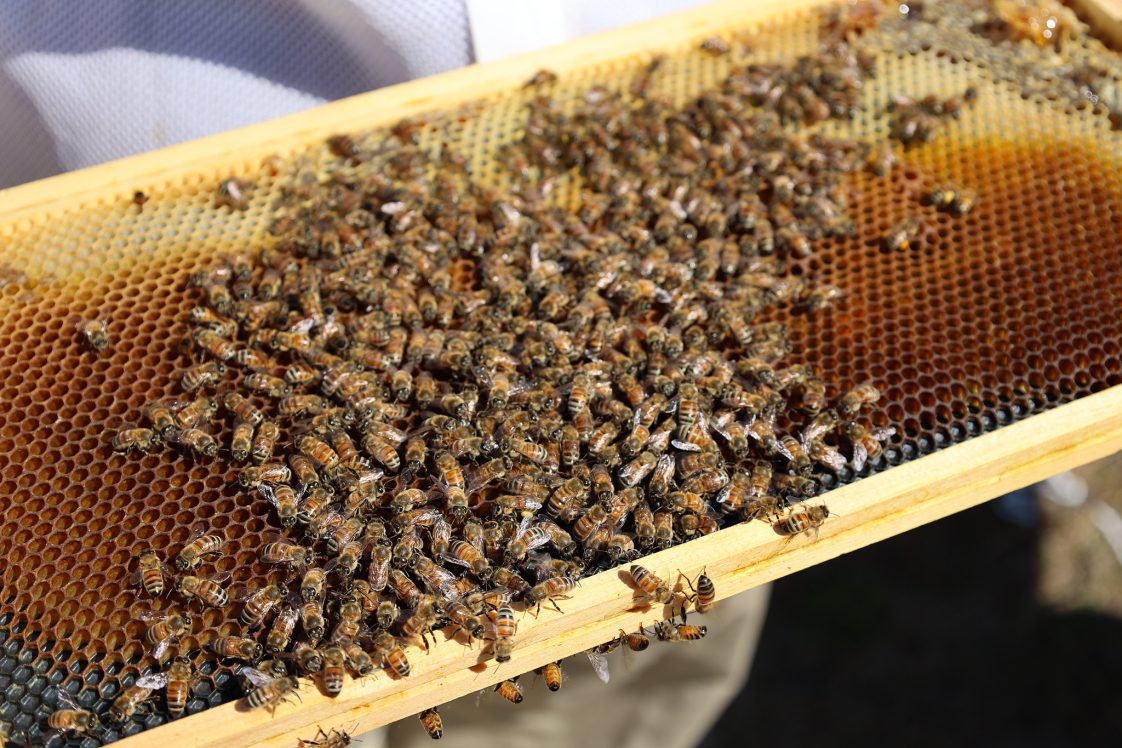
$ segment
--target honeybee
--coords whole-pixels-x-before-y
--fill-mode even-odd
[[[547,687],[552,693],[560,690],[563,679],[563,673],[559,661],[546,664],[538,671],[542,676]]]
[[[868,383],[863,383],[853,388],[839,399],[837,406],[838,414],[845,419],[850,419],[857,415],[862,406],[875,404],[880,399],[881,393],[876,387]]]
[[[811,468],[811,460],[805,448],[799,440],[790,435],[786,435],[780,438],[779,452],[788,459],[789,467],[797,473],[805,474],[810,472]]]
[[[558,75],[552,71],[544,68],[537,71],[523,86],[523,88],[532,88],[547,85],[556,82]]]
[[[492,612],[491,617],[495,636],[492,647],[496,662],[503,663],[510,661],[517,627],[513,608],[505,602]]]
[[[192,338],[199,349],[206,353],[214,359],[220,362],[230,362],[238,352],[236,344],[227,338],[208,328],[196,328],[192,334]]]
[[[255,372],[246,376],[243,380],[246,387],[255,392],[276,399],[286,397],[291,394],[291,386],[285,379],[260,372]]]
[[[423,594],[418,586],[403,572],[399,569],[391,569],[388,575],[388,582],[398,600],[404,605],[408,607],[416,607],[420,602],[423,597]]]
[[[238,667],[236,672],[247,680],[255,687],[246,696],[246,705],[251,709],[263,708],[273,713],[280,704],[284,702],[299,690],[299,682],[297,678],[289,676],[285,677],[276,677],[265,673],[253,667],[243,665]]]
[[[386,631],[382,631],[374,638],[373,647],[380,656],[382,661],[382,667],[391,671],[399,678],[408,677],[411,671],[410,664],[403,650],[394,636]]]
[[[59,707],[47,717],[47,726],[64,733],[72,733],[78,735],[86,734],[100,727],[100,723],[96,715],[91,711],[80,707],[66,690],[61,688],[57,689]]]
[[[397,471],[400,466],[400,457],[393,445],[377,434],[368,430],[363,436],[362,443],[363,451],[369,456],[390,471]]]
[[[115,451],[129,453],[136,451],[147,453],[161,442],[159,432],[146,428],[127,428],[116,433],[111,442],[111,446]]]
[[[284,652],[289,646],[299,618],[299,612],[293,606],[285,606],[278,613],[274,619],[266,638],[266,649],[270,652],[276,654]]]
[[[481,618],[475,614],[469,606],[461,600],[454,600],[445,605],[445,615],[453,624],[457,626],[470,637],[476,639],[484,638],[486,630]]]
[[[332,632],[331,639],[334,643],[357,638],[363,617],[363,610],[361,604],[356,600],[352,599],[343,601],[339,606],[336,626]]]
[[[172,613],[167,615],[153,614],[145,614],[140,617],[144,620],[151,622],[145,634],[146,641],[150,644],[156,645],[153,655],[157,659],[162,659],[163,654],[171,642],[178,639],[190,631],[192,620],[188,614]]]
[[[676,595],[666,583],[658,577],[640,565],[631,565],[629,573],[637,588],[642,601],[651,601],[663,604],[671,604],[676,600]]]
[[[622,630],[619,633],[618,642],[626,646],[629,650],[637,652],[644,651],[649,648],[650,640],[645,629],[642,626],[638,632],[628,633]]]
[[[517,678],[505,680],[495,686],[495,692],[505,699],[515,704],[521,703],[523,699],[522,687],[518,682]]]
[[[724,40],[718,37],[709,37],[701,42],[699,46],[699,50],[711,56],[721,56],[727,54],[730,48]]]
[[[319,728],[314,740],[307,740],[299,739],[297,748],[310,748],[310,746],[317,746],[317,748],[345,748],[350,745],[353,739],[351,735],[345,731],[332,729],[329,733],[325,733],[321,728]],[[363,651],[359,648],[359,652]]]
[[[774,522],[773,527],[778,533],[789,537],[793,537],[800,534],[813,534],[817,537],[818,530],[830,515],[828,508],[824,505],[813,505],[809,506],[800,506],[792,509],[784,516]]]
[[[450,545],[449,552],[444,558],[451,563],[468,568],[480,581],[486,581],[491,578],[493,571],[491,566],[486,557],[473,545],[463,540],[455,540]]]
[[[166,678],[162,679],[157,674],[139,678],[133,686],[126,688],[113,702],[109,710],[110,717],[116,722],[123,723],[130,719],[148,699],[154,690],[164,685]]]
[[[413,610],[405,620],[400,623],[400,634],[403,639],[415,643],[423,649],[428,649],[427,635],[438,619],[437,608],[427,600],[423,600]]]
[[[845,434],[852,444],[853,454],[851,464],[855,472],[860,472],[868,459],[878,459],[883,452],[883,442],[890,438],[897,431],[892,427],[883,427],[870,430],[856,421],[850,421],[845,426]]]
[[[227,368],[221,361],[207,361],[188,368],[183,372],[180,382],[184,390],[191,392],[215,384],[226,374]]]
[[[160,401],[153,401],[146,404],[143,411],[146,418],[154,431],[162,437],[172,430],[176,428],[176,421],[170,408]]]
[[[502,479],[513,466],[509,458],[494,458],[480,465],[473,476],[471,484],[468,490],[473,493],[477,492],[481,489],[492,483]]]
[[[617,564],[621,561],[626,559],[629,560],[638,555],[633,538],[628,534],[615,533],[610,539],[607,546],[607,553],[613,564]]]
[[[263,653],[263,646],[252,639],[233,636],[221,636],[213,640],[207,647],[218,656],[249,661],[259,659]]]
[[[317,395],[306,394],[302,395],[291,395],[281,399],[278,403],[279,414],[294,417],[302,417],[310,415],[317,415],[323,412],[327,406],[327,400]]]
[[[421,371],[414,379],[414,384],[413,401],[420,409],[427,409],[436,398],[437,391],[436,382],[429,371]]]
[[[311,435],[303,435],[297,441],[297,449],[306,457],[319,464],[329,474],[339,465],[340,457],[331,446]]]
[[[300,588],[300,594],[303,601],[308,602],[319,601],[323,599],[327,572],[323,568],[309,566],[305,571],[302,578]]]
[[[186,575],[178,578],[176,588],[180,594],[189,599],[193,598],[198,599],[206,605],[213,607],[224,607],[229,601],[228,592],[216,581],[191,575]]]
[[[548,579],[532,587],[526,594],[527,605],[532,605],[539,609],[543,603],[548,602],[561,613],[555,602],[558,599],[568,599],[567,593],[575,589],[578,583],[576,577],[562,576]]]
[[[586,540],[598,529],[608,521],[610,516],[608,512],[602,504],[596,504],[592,506],[581,515],[573,526],[573,534],[576,539],[582,542]]]
[[[296,495],[291,486],[284,483],[272,484],[262,482],[255,487],[275,509],[278,520],[282,527],[291,527],[296,523],[299,510]]]
[[[326,631],[326,624],[323,614],[323,605],[322,600],[305,600],[299,607],[301,624],[307,639],[313,644],[323,639]]]
[[[214,534],[207,534],[203,528],[198,528],[193,532],[191,537],[175,558],[175,565],[181,571],[193,570],[203,561],[206,556],[220,554],[225,545],[226,541],[224,537]]]
[[[80,330],[86,341],[93,349],[99,353],[107,348],[109,344],[108,326],[105,321],[98,319],[84,321],[80,325]]]
[[[707,633],[707,627],[690,625],[684,623],[678,624],[670,620],[665,620],[655,625],[655,634],[660,640],[673,642],[694,641],[704,638]]]
[[[418,715],[421,723],[426,732],[431,739],[437,740],[442,738],[443,734],[443,723],[437,708],[433,707],[425,710]]]
[[[243,462],[248,459],[251,450],[253,445],[254,426],[248,422],[239,420],[234,427],[231,438],[231,456],[235,462]]]
[[[369,564],[367,580],[373,592],[380,592],[384,590],[389,580],[390,566],[392,559],[392,550],[390,546],[383,543],[373,545]]]
[[[218,447],[217,443],[211,435],[197,428],[186,428],[182,430],[169,432],[168,442],[185,447],[195,454],[212,458],[217,455]]]
[[[528,582],[515,572],[505,567],[497,567],[494,569],[493,580],[494,584],[509,591],[514,597],[522,597],[529,592],[531,588]]]
[[[239,481],[243,487],[257,487],[264,483],[280,484],[285,483],[291,479],[292,473],[288,467],[281,463],[265,463],[260,465],[243,468],[239,474]]]
[[[137,571],[135,575],[135,581],[140,583],[146,592],[152,597],[160,597],[166,589],[165,576],[165,566],[155,549],[149,548],[142,551],[137,557]]]
[[[248,192],[250,183],[231,177],[218,182],[216,202],[218,207],[227,206],[235,210],[244,210],[248,208],[249,201]]]
[[[663,511],[659,511],[654,514],[655,537],[655,546],[665,549],[671,546],[675,537],[674,524],[674,515],[669,512]]]
[[[938,186],[930,191],[926,196],[926,201],[937,209],[951,212],[957,215],[963,215],[971,209],[976,199],[976,195],[973,191],[947,186]]]
[[[535,525],[533,516],[528,516],[523,518],[518,528],[509,542],[505,550],[504,563],[509,565],[524,560],[528,552],[547,544],[551,541],[551,536],[542,525]]]
[[[261,625],[271,610],[289,594],[286,586],[282,584],[272,584],[248,594],[244,599],[243,608],[239,616],[239,621],[248,629],[252,629]]]
[[[292,658],[297,664],[299,671],[306,674],[310,674],[320,672],[323,667],[323,660],[322,653],[309,643],[302,641],[298,641],[293,649]]]
[[[184,713],[190,694],[194,677],[193,667],[188,659],[181,657],[177,657],[172,662],[166,674],[166,701],[168,712],[176,719]]]
[[[213,418],[217,411],[217,403],[209,398],[199,398],[189,403],[181,403],[176,405],[177,409],[174,416],[177,424],[181,429],[187,429],[200,427]],[[174,434],[174,429],[169,433]]]
[[[685,580],[693,595],[689,599],[693,604],[696,612],[703,614],[711,610],[715,605],[716,599],[715,586],[704,570],[697,577],[696,588],[689,578],[680,573],[679,578]]]
[[[658,459],[654,452],[648,450],[643,452],[618,471],[617,476],[620,482],[627,487],[632,487],[643,481],[654,469],[657,463]]]
[[[253,438],[250,453],[254,461],[260,464],[268,462],[272,457],[280,433],[279,428],[275,422],[267,420],[262,422]]]
[[[918,237],[921,226],[920,221],[912,217],[901,221],[891,227],[882,237],[882,244],[885,249],[891,251],[903,251],[911,248],[913,241]]]
[[[306,548],[284,540],[275,540],[262,547],[259,558],[266,563],[286,565],[294,569],[306,567],[314,561],[314,550]]]

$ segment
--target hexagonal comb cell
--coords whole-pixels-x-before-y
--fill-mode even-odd
[[[896,95],[952,97],[973,86],[978,98],[919,147],[891,146],[898,163],[882,178],[857,173],[845,184],[854,235],[822,240],[794,272],[842,291],[830,315],[779,313],[790,329],[795,361],[811,364],[839,388],[870,380],[885,392],[871,422],[897,428],[884,463],[895,464],[1122,382],[1122,320],[1116,312],[1122,281],[1117,255],[1122,239],[1122,138],[1110,126],[1103,100],[1090,104],[1082,89],[1118,87],[1117,76],[1094,81],[1078,78],[1082,69],[1119,70],[1118,59],[1085,34],[1064,42],[1067,65],[1042,76],[1023,74],[1021,46],[968,27],[950,12],[922,23],[900,17],[853,29],[853,42],[875,62],[854,117],[817,126],[824,133],[885,143],[892,125],[885,106]],[[278,575],[255,560],[270,528],[268,503],[236,487],[236,469],[221,461],[195,461],[170,451],[138,458],[112,453],[105,436],[138,419],[145,401],[179,395],[178,373],[187,360],[174,345],[190,331],[185,312],[199,300],[186,278],[216,257],[263,244],[284,180],[247,163],[238,173],[255,185],[244,212],[215,205],[216,176],[200,172],[151,187],[150,201],[138,208],[124,192],[115,200],[75,200],[66,208],[13,226],[0,246],[0,368],[9,373],[0,389],[0,493],[7,503],[0,525],[0,719],[13,724],[15,745],[39,741],[60,687],[103,715],[115,694],[158,666],[142,641],[141,612],[168,609],[171,600],[142,598],[129,579],[136,555],[148,547],[179,548],[200,523],[227,537],[227,556],[216,569],[232,573],[231,587]],[[520,133],[532,90],[516,89],[448,121],[433,118],[420,136],[423,144],[446,142],[469,156],[479,179],[503,181],[494,150]],[[750,38],[749,61],[789,63],[817,48],[821,15],[805,11],[747,29],[729,29],[728,39]],[[669,50],[651,85],[679,104],[720,82],[734,60],[702,53],[692,44]],[[206,676],[185,709],[190,715],[238,694],[233,678],[205,655],[204,641],[192,636],[183,643]],[[631,79],[651,58],[636,52],[620,61],[564,76],[549,91],[558,99],[575,98],[593,84]],[[924,196],[947,183],[977,193],[973,209],[961,216],[929,205]],[[886,251],[882,238],[906,219],[918,219],[917,235],[905,251]],[[104,320],[109,346],[97,353],[77,333],[80,321]],[[206,612],[199,630],[232,630],[238,607]],[[141,715],[103,736],[118,737],[159,724],[167,714]],[[453,268],[456,291],[471,290],[477,269],[467,260]],[[571,183],[559,179],[553,198],[572,205],[579,195]],[[325,147],[293,154],[299,160],[323,161]]]

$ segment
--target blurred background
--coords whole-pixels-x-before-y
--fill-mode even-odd
[[[1052,481],[975,508],[778,581],[773,586],[768,616],[747,684],[700,747],[742,746],[748,734],[753,744],[775,746],[897,745],[1076,746],[1118,745],[1122,725],[1122,563],[1103,531],[1117,533],[1122,502],[1122,458],[1113,456]],[[1078,501],[1085,482],[1087,499],[1075,507],[1061,505]]]

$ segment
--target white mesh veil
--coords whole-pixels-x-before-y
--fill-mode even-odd
[[[10,0],[0,3],[0,188],[304,109],[329,100],[461,66],[472,60],[464,0],[238,0],[176,0],[172,3],[143,0],[98,0],[94,3],[59,0]]]

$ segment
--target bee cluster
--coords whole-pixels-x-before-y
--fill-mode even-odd
[[[250,690],[248,706],[273,709],[299,687],[295,675],[316,676],[326,694],[338,695],[346,672],[362,678],[381,668],[406,678],[410,644],[424,648],[434,627],[455,626],[462,641],[485,640],[499,663],[512,658],[516,611],[555,604],[574,590],[582,576],[741,521],[766,520],[783,536],[816,531],[829,514],[824,506],[808,506],[825,471],[846,477],[878,458],[891,429],[875,428],[861,410],[879,398],[877,387],[863,383],[830,402],[828,384],[808,367],[783,363],[791,348],[775,310],[820,314],[840,293],[790,271],[789,260],[811,254],[815,240],[854,232],[840,178],[882,162],[867,144],[788,130],[783,124],[849,116],[870,66],[841,42],[792,66],[737,66],[721,86],[677,108],[649,92],[657,60],[622,92],[595,86],[571,109],[546,95],[556,76],[535,75],[524,134],[501,153],[513,184],[501,190],[474,178],[467,161],[448,147],[422,147],[423,121],[402,121],[378,144],[340,135],[329,140],[330,168],[297,172],[277,209],[269,247],[223,260],[190,276],[200,304],[190,311],[192,364],[181,375],[184,401],[148,403],[144,426],[123,428],[112,440],[115,450],[147,452],[166,443],[201,458],[241,462],[240,483],[270,504],[282,533],[260,549],[260,560],[286,570],[287,583],[262,584],[242,595],[239,635],[202,632],[209,650],[236,665]],[[225,580],[199,574],[199,563],[223,551],[224,537],[200,531],[167,564],[154,549],[139,558],[138,579],[152,597],[174,588],[185,605],[228,606]],[[192,678],[189,661],[177,658],[167,672],[141,678],[118,698],[110,716],[127,720],[157,688],[166,688],[169,712],[181,715]],[[147,636],[161,660],[192,625],[189,613],[154,616]],[[682,597],[637,565],[631,575],[649,600],[684,609]],[[687,642],[705,635],[682,614],[652,629],[659,639]],[[580,175],[578,208],[561,207],[550,195],[564,174]],[[242,208],[253,185],[230,178],[219,189],[219,205]],[[700,579],[692,600],[700,613],[712,606],[712,583]],[[439,714],[430,710],[421,720],[439,738]],[[609,642],[597,655],[635,639],[646,631]]]

